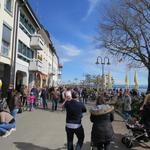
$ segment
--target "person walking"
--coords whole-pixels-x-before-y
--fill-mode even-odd
[[[33,86],[33,87],[30,92],[34,92],[33,93],[35,97],[34,106],[36,109],[38,100],[39,94],[39,92],[37,88],[35,87],[37,86]]]
[[[12,92],[12,98],[10,104],[11,102],[10,108],[9,106],[10,110],[10,114],[12,115],[16,122],[16,120],[16,116],[20,109],[22,110],[21,107],[21,100],[20,93],[18,91],[14,90]],[[15,121],[14,123],[15,125],[14,130],[16,130],[16,123]]]
[[[67,142],[67,150],[71,150],[75,149],[73,147],[73,143],[74,133],[77,136],[78,140],[76,146],[76,150],[81,150],[83,144],[84,138],[84,131],[83,127],[81,123],[82,115],[82,113],[86,112],[86,109],[84,105],[79,101],[79,97],[77,92],[73,91],[72,94],[72,99],[65,102],[64,106],[66,110],[66,126]]]
[[[51,93],[52,107],[52,111],[56,111],[57,109],[57,107],[60,95],[59,88],[58,90],[55,86],[55,89],[53,86]]]
[[[43,88],[41,94],[42,101],[43,107],[43,109],[47,109],[48,107],[47,101],[48,97],[48,94],[46,88]]]
[[[31,92],[29,97],[28,97],[29,111],[33,111],[34,110],[34,106],[33,106],[35,101],[35,97],[33,92]]]
[[[123,97],[123,111],[125,120],[127,120],[130,116],[131,118],[131,108],[132,110],[131,105],[132,104],[131,97],[129,91],[130,90],[126,90]]]
[[[141,118],[140,123],[143,124],[147,132],[149,138],[150,140],[150,116],[149,118],[150,110],[150,94],[146,95],[143,106],[141,108]]]
[[[85,104],[87,104],[88,94],[88,93],[86,88],[85,87],[82,91],[81,95],[82,95],[84,105]]]
[[[28,86],[24,85],[23,92],[23,98],[22,105],[24,110],[27,106],[27,102],[28,92],[29,92],[27,87]]]
[[[113,107],[108,106],[110,105],[105,104],[105,101],[103,96],[99,96],[97,99],[96,104],[96,108],[95,106],[92,110],[91,108],[91,114],[90,119],[93,124],[92,128],[91,137],[92,144],[98,148],[98,150],[110,150],[110,143],[113,138],[114,134],[114,133],[111,122],[114,120],[113,109]]]

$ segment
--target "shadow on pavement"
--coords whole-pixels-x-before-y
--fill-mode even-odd
[[[124,150],[130,150],[126,148],[126,146],[121,143],[121,139],[123,135],[119,134],[115,134],[114,139],[111,143],[111,150],[121,150],[119,149]],[[83,146],[82,150],[86,150],[90,149],[90,142],[87,142],[83,144]],[[133,150],[132,148],[131,150]]]
[[[14,142],[14,143],[19,150],[66,150],[66,146],[54,149],[46,148],[41,146],[35,145],[31,143],[19,142]]]
[[[83,144],[82,150],[89,150],[90,148],[90,142],[87,142]]]
[[[62,109],[59,105],[56,111],[52,111],[51,107],[49,108],[44,109],[41,107],[35,108],[38,110],[46,111],[51,112],[64,112],[64,110],[62,110]]]

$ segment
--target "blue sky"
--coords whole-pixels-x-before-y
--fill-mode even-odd
[[[55,48],[60,58],[60,60],[63,65],[62,75],[62,79],[65,83],[70,80],[72,81],[76,78],[80,80],[84,79],[84,74],[90,73],[94,75],[101,74],[101,66],[95,66],[96,59],[99,55],[103,57],[107,55],[104,51],[104,49],[97,49],[96,47],[95,40],[94,40],[98,33],[98,25],[101,20],[100,17],[103,12],[104,8],[104,4],[108,2],[108,0],[29,0],[30,3],[33,9],[40,21],[49,32]],[[147,73],[146,69],[133,69],[129,71],[127,67],[125,62],[118,63],[118,62],[110,57],[111,65],[109,66],[105,66],[105,73],[110,72],[115,80],[115,84],[124,84],[126,72],[128,72],[129,78],[129,83],[134,85],[134,71],[136,70],[138,74],[139,84],[143,85],[147,84]]]

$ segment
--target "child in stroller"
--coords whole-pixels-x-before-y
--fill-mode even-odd
[[[122,139],[122,143],[126,145],[127,148],[131,148],[133,145],[133,143],[137,141],[139,142],[143,141],[146,142],[150,141],[148,139],[148,135],[146,131],[146,130],[143,125],[142,126],[136,118],[130,119],[132,118],[128,119],[125,123],[126,123],[126,126],[129,131],[129,133],[125,135]]]

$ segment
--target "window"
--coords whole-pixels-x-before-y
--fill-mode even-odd
[[[5,0],[5,8],[8,12],[12,13],[12,0]]]
[[[35,32],[35,30],[33,26],[26,16],[25,16],[23,12],[21,12],[20,15],[20,23],[21,21],[20,28],[29,36],[31,35],[29,34],[34,34]]]
[[[22,49],[22,53],[25,57],[26,55],[26,51],[27,47],[23,44]]]
[[[19,40],[18,47],[18,52],[21,53],[22,53],[22,44]]]
[[[10,45],[11,35],[11,29],[4,24],[3,23],[3,27],[2,40],[2,55],[6,56],[7,57],[8,57],[10,49]]]
[[[28,47],[22,42],[19,40],[18,45],[18,58],[19,58],[27,62],[29,62],[30,59],[33,59],[34,54],[33,50]]]

